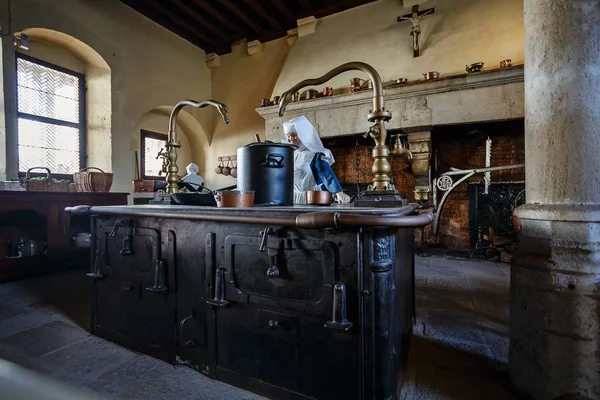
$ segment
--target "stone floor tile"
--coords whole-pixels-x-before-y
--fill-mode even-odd
[[[66,373],[78,380],[94,380],[106,373],[114,370],[127,361],[136,357],[140,354],[110,342],[96,337],[91,336],[83,340],[41,356],[45,361],[53,365],[63,373]]]
[[[0,344],[18,349],[22,355],[27,357],[40,356],[44,354],[71,344],[76,341],[81,340],[89,336],[87,332],[59,321],[54,321],[49,323],[5,338],[0,340]]]
[[[0,321],[3,321],[7,319],[23,315],[30,311],[25,307],[12,305],[12,304],[0,302]]]

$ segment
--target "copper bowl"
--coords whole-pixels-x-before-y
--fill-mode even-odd
[[[421,74],[424,76],[425,80],[438,79],[439,77],[439,72],[437,71],[429,71],[431,72]]]
[[[332,197],[332,193],[328,191],[306,191],[307,204],[312,205],[330,205],[333,199]]]
[[[217,191],[214,197],[218,207],[229,207],[240,208],[253,207],[254,203],[254,198],[255,192],[252,190],[232,190],[230,191]]]
[[[483,62],[478,62],[468,65],[466,65],[466,69],[467,73],[473,73],[480,72],[483,70],[484,64]]]

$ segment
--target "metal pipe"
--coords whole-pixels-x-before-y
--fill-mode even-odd
[[[371,66],[362,62],[351,62],[340,65],[318,78],[307,79],[300,82],[289,89],[282,94],[279,106],[279,116],[282,117],[294,93],[305,87],[318,85],[326,82],[338,75],[344,72],[355,70],[361,71],[367,74],[373,83],[373,107],[366,119],[374,123],[368,130],[366,134],[371,136],[374,140],[376,145],[372,152],[374,160],[372,171],[374,175],[372,185],[369,189],[376,191],[389,190],[395,190],[390,181],[389,175],[391,168],[387,158],[389,154],[389,150],[385,144],[387,133],[384,123],[392,118],[392,114],[384,106],[384,98],[382,81],[377,71]]]
[[[292,94],[307,86],[313,86],[321,84],[344,72],[354,70],[358,70],[366,73],[373,83],[373,89],[374,93],[373,102],[373,109],[368,119],[371,123],[377,119],[391,120],[391,113],[388,112],[380,115],[372,115],[378,111],[384,111],[384,105],[383,86],[379,73],[371,66],[362,62],[348,62],[337,67],[317,78],[307,79],[298,83],[288,90],[283,93],[280,100],[279,109],[279,117],[283,115],[288,104],[291,100]]]
[[[177,102],[170,115],[167,143],[166,143],[168,163],[166,180],[167,184],[166,193],[173,193],[178,192],[178,188],[177,184],[178,180],[178,167],[176,163],[177,159],[177,148],[181,147],[181,143],[177,139],[177,132],[176,130],[177,120],[180,110],[185,106],[190,106],[198,108],[203,108],[207,106],[213,106],[218,110],[226,124],[229,124],[228,108],[225,104],[212,100],[206,100],[199,102],[188,99]]]
[[[390,214],[377,216],[371,215],[342,214],[338,212],[319,212],[303,213],[296,216],[276,216],[270,217],[262,215],[253,216],[248,215],[225,214],[210,212],[203,213],[184,211],[180,212],[168,213],[150,209],[143,210],[137,209],[129,209],[125,211],[121,208],[106,206],[91,207],[87,206],[65,207],[66,212],[76,215],[104,215],[140,217],[179,219],[198,221],[223,222],[257,224],[263,225],[267,224],[286,227],[293,227],[305,229],[318,229],[337,228],[345,226],[360,227],[394,227],[401,228],[422,227],[433,221],[433,209],[418,210],[419,215]]]
[[[490,172],[503,170],[523,168],[525,167],[525,164],[514,164],[516,165],[511,165],[492,167],[488,167],[472,169],[464,170],[452,170],[441,174],[440,176],[447,175],[457,175],[466,174],[471,172],[475,173]]]

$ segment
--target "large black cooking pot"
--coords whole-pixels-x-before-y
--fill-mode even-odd
[[[237,186],[239,190],[255,190],[254,204],[279,205],[293,205],[293,169],[295,145],[265,141],[252,143],[237,149],[237,165],[238,169]]]

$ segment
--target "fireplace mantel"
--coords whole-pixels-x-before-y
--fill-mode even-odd
[[[410,132],[430,130],[434,126],[524,118],[524,66],[516,66],[511,68],[445,77],[430,81],[421,81],[385,88],[385,105],[392,113],[393,117],[386,126],[388,130],[400,129]],[[265,119],[266,135],[267,140],[279,141],[282,136],[282,122],[303,114],[316,126],[322,138],[366,132],[370,124],[366,118],[372,106],[372,90],[357,93],[326,97],[289,104],[283,118],[279,117],[277,106],[259,108],[255,110]]]

